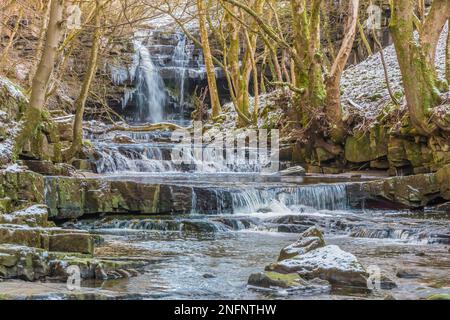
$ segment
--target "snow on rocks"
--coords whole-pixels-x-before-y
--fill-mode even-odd
[[[284,273],[297,273],[306,279],[310,279],[319,278],[328,281],[333,284],[345,286],[360,287],[367,287],[366,272],[364,268],[353,254],[344,251],[335,245],[327,245],[327,246],[315,249],[304,254],[300,254],[290,259],[287,259],[268,266],[268,270]]]
[[[278,262],[266,266],[264,273],[254,274],[250,276],[248,284],[252,286],[267,288],[272,286],[285,287],[296,287],[300,286],[307,287],[319,285],[323,287],[324,283],[328,283],[332,286],[349,287],[357,289],[367,289],[367,280],[368,274],[365,269],[354,255],[341,249],[335,245],[326,245],[321,231],[316,227],[311,227],[303,233],[296,242],[282,249],[279,257]]]

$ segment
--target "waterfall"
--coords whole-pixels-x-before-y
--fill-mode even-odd
[[[96,143],[96,152],[97,158],[94,162],[97,173],[112,173],[135,172],[166,172],[175,171],[170,160],[167,160],[162,149],[158,147],[143,144],[141,145],[117,145],[102,143]]]
[[[175,68],[176,75],[177,81],[177,88],[179,91],[179,105],[182,113],[183,111],[185,92],[185,87],[187,67],[189,63],[190,59],[190,50],[188,50],[188,46],[186,44],[186,36],[182,33],[177,33],[178,42],[174,50],[172,58],[172,63]]]
[[[96,141],[94,144],[96,155],[93,161],[96,168],[96,173],[141,172],[155,173],[162,172],[182,172],[191,171],[208,173],[253,172],[261,172],[266,163],[270,163],[270,158],[266,157],[262,154],[258,157],[249,157],[246,154],[234,155],[232,163],[227,163],[218,160],[216,149],[207,145],[202,149],[202,153],[200,159],[196,158],[192,152],[186,152],[186,159],[185,163],[179,163],[172,160],[172,151],[175,145],[168,143],[163,144],[143,142],[132,144],[126,144],[118,145],[113,143],[101,142]],[[129,133],[123,132],[128,136],[135,141],[147,141],[160,138],[164,138],[163,133],[159,132],[150,133],[138,132]],[[251,149],[249,152],[258,152]],[[191,147],[187,145],[187,150]]]
[[[146,121],[155,123],[163,120],[163,110],[167,98],[164,83],[157,69],[152,61],[150,51],[136,35],[136,38],[133,42],[135,52],[133,59],[133,63],[130,70],[131,77],[135,84],[136,90],[127,93],[132,95],[132,99],[135,99],[139,112],[139,121]],[[130,96],[125,96],[124,99],[130,99]]]
[[[211,212],[221,214],[245,214],[275,212],[275,213],[294,214],[301,212],[307,207],[317,210],[344,210],[349,208],[348,204],[347,193],[345,184],[320,185],[321,184],[292,187],[251,188],[229,189],[214,189],[206,192],[202,189],[194,189],[192,200],[193,204],[193,213],[198,213]]]

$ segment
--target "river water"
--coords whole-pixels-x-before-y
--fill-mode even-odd
[[[347,193],[347,184],[353,181],[349,176],[284,177],[260,174],[262,164],[244,161],[225,166],[215,161],[207,147],[203,149],[203,162],[193,158],[190,165],[179,165],[172,160],[173,145],[167,132],[121,132],[131,140],[127,143],[113,143],[114,134],[87,136],[93,143],[96,153],[91,162],[100,179],[128,180],[137,182],[192,186],[210,190],[210,198],[191,193],[193,207],[190,214],[175,216],[112,216],[78,221],[75,226],[102,235],[106,241],[96,249],[96,257],[144,260],[150,261],[140,276],[125,279],[83,283],[84,287],[97,288],[123,293],[140,294],[157,299],[342,299],[425,298],[433,293],[450,293],[450,239],[449,214],[429,211],[417,212],[354,207]],[[301,232],[314,225],[324,230],[326,244],[334,244],[355,255],[366,268],[377,268],[398,285],[391,290],[378,290],[368,293],[346,287],[325,290],[288,292],[284,290],[261,291],[247,286],[249,274],[263,271],[265,266],[276,261],[281,249],[295,241]],[[139,98],[137,111],[127,118],[140,122],[179,119],[189,122],[184,116],[188,93],[185,85],[204,74],[201,57],[196,58],[184,36],[177,34],[167,44],[138,42],[136,46],[134,71],[138,70],[133,93],[124,96],[124,113],[130,100]],[[158,75],[158,69],[160,74],[174,73],[175,89],[180,91],[175,110],[177,117],[167,116],[170,112],[164,109],[168,92]],[[417,274],[413,277],[401,278],[396,276],[398,269],[406,269]],[[116,78],[124,80],[129,76],[125,68]]]

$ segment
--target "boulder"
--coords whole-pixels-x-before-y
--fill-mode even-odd
[[[265,288],[277,287],[280,288],[286,288],[303,287],[307,285],[307,281],[303,280],[297,273],[285,274],[274,272],[267,271],[263,272],[251,274],[248,280],[248,285]]]
[[[434,294],[429,296],[428,295],[427,300],[450,300],[450,294]]]
[[[387,128],[377,125],[370,128],[369,133],[358,132],[346,139],[345,148],[345,157],[348,161],[356,163],[368,162],[386,156],[388,153],[388,139]]]
[[[50,251],[78,253],[88,254],[92,255],[94,251],[94,240],[91,234],[77,233],[66,233],[64,234],[55,234],[49,236],[49,249]]]
[[[312,250],[325,246],[325,243],[322,232],[316,227],[311,227],[301,234],[299,239],[294,243],[282,249],[279,256],[278,261],[289,259],[301,254],[304,254]]]
[[[288,291],[307,290],[313,289],[316,291],[329,291],[330,287],[330,283],[324,280],[316,278],[309,281],[305,280],[296,273],[284,274],[268,271],[259,273],[251,274],[248,280],[248,285],[254,287],[268,289],[279,289],[277,288],[287,289]]]
[[[42,244],[41,236],[45,233],[39,228],[30,228],[26,226],[1,224],[0,227],[0,244],[14,244],[26,246],[30,247],[41,248]]]
[[[350,136],[346,139],[345,146],[345,157],[348,161],[357,163],[366,162],[373,160],[372,151],[370,147],[370,140],[367,134],[356,135]]]
[[[328,281],[333,285],[345,286],[363,288],[367,288],[367,279],[368,275],[365,269],[359,262],[355,256],[342,250],[337,245],[328,245],[308,252],[304,254],[300,254],[292,258],[280,261],[266,267],[266,271],[273,271],[281,273],[297,273],[306,280],[316,278]]]
[[[49,274],[49,267],[47,259],[47,255],[44,250],[11,244],[0,244],[0,277],[7,278],[17,278],[29,281],[35,281]]]

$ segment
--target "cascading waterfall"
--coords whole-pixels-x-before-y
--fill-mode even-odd
[[[142,144],[128,145],[117,145],[102,143],[96,143],[96,151],[99,156],[95,163],[97,173],[112,173],[135,172],[166,172],[175,171],[172,162],[163,156],[163,151],[160,147]]]
[[[97,173],[144,172],[154,173],[161,172],[183,172],[190,171],[210,173],[227,172],[260,172],[266,163],[269,163],[270,158],[260,154],[259,158],[255,157],[251,158],[243,156],[236,156],[228,163],[217,160],[216,151],[213,147],[205,146],[202,150],[202,155],[200,159],[196,158],[192,152],[185,152],[186,158],[182,164],[177,162],[172,159],[172,154],[173,144],[142,143],[117,145],[112,143],[100,142],[95,142],[96,157],[94,161]],[[127,135],[134,140],[138,140],[146,141],[156,138],[161,137],[162,133],[132,133]],[[187,151],[191,146],[186,146]]]
[[[293,187],[255,188],[244,188],[235,190],[223,189],[218,189],[214,190],[214,195],[215,201],[216,212],[220,214],[234,213],[235,214],[244,214],[272,212],[281,213],[296,213],[301,212],[302,207],[310,207],[319,210],[343,210],[348,209],[348,204],[347,193],[345,184],[333,184],[329,185],[317,185]],[[198,201],[199,196],[195,194],[195,189],[193,195],[193,213],[200,213],[205,211],[204,204]],[[210,202],[214,202],[212,198]],[[230,204],[225,202],[230,201]]]
[[[190,59],[190,51],[187,45],[186,36],[182,33],[177,33],[178,42],[174,50],[172,58],[172,63],[175,69],[177,78],[177,88],[179,92],[179,105],[182,113],[183,112],[183,108],[185,101],[184,102],[185,94],[185,86],[187,69]]]
[[[139,112],[139,120],[155,123],[163,120],[163,110],[167,98],[164,83],[157,69],[153,63],[148,49],[143,43],[138,34],[133,42],[135,52],[132,65],[130,71],[131,78],[135,84],[136,90],[128,91],[124,98],[123,105],[125,105],[131,99],[135,99]]]

